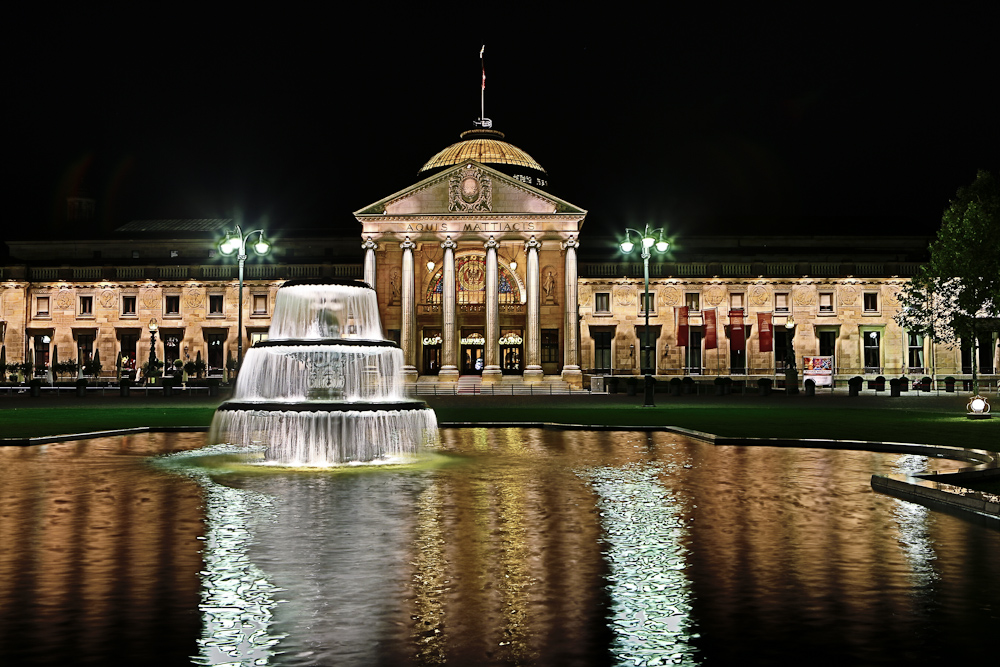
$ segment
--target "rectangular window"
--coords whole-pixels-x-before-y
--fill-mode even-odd
[[[789,312],[789,294],[786,292],[775,293],[775,313],[785,313]]]
[[[40,296],[36,298],[36,302],[35,317],[50,317],[50,298],[46,296]]]
[[[136,308],[137,306],[137,297],[134,295],[123,295],[122,300],[122,316],[136,316],[137,312]]]
[[[640,307],[639,314],[642,315],[648,312],[651,316],[656,314],[656,296],[655,292],[651,291],[647,294],[644,290],[643,292],[639,292],[639,301]]]
[[[253,315],[266,315],[268,311],[268,294],[253,294]]]
[[[261,332],[250,332],[250,343],[251,347],[257,343],[262,342],[268,340],[269,335],[267,331],[263,331]]]
[[[819,292],[819,314],[834,314],[833,292]]]
[[[924,373],[924,344],[923,336],[910,333],[908,336],[908,360],[909,372],[914,373]]]
[[[541,363],[559,363],[559,329],[543,329],[541,332]]]
[[[164,316],[180,316],[180,295],[166,295],[164,299]]]
[[[93,317],[93,296],[79,296],[79,317]]]
[[[611,314],[610,303],[610,292],[599,292],[595,293],[594,312],[598,314]]]
[[[221,294],[209,294],[209,315],[219,316],[223,315],[224,301],[224,296]]]
[[[863,296],[863,305],[865,313],[879,313],[878,300],[878,292],[865,292]]]
[[[598,372],[610,372],[611,368],[611,350],[612,334],[610,331],[600,332],[593,332],[594,347],[595,349],[594,370]]]
[[[689,292],[685,294],[685,306],[689,309],[689,313],[693,311],[700,311],[700,293],[696,292]]]
[[[731,292],[730,295],[730,310],[744,310],[744,300],[745,294],[742,292]]]

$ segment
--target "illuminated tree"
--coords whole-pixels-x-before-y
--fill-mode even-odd
[[[896,317],[897,322],[911,331],[954,346],[959,340],[972,341],[973,390],[978,393],[977,365],[978,361],[978,333],[993,327],[1000,314],[1000,181],[995,174],[980,170],[971,186],[960,188],[942,215],[942,226],[930,247],[930,259],[917,273],[901,295],[902,310]]]

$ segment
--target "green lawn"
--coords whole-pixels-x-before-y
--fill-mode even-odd
[[[966,419],[957,400],[954,405],[925,400],[890,403],[886,400],[852,403],[850,399],[801,400],[737,399],[659,400],[656,408],[643,408],[635,401],[609,400],[598,397],[534,397],[463,397],[429,401],[441,422],[543,422],[632,426],[671,425],[727,436],[849,439],[953,445],[1000,451],[1000,419],[974,421]],[[216,404],[210,401],[160,400],[147,402],[132,400],[123,405],[113,399],[82,405],[72,399],[50,401],[43,407],[34,407],[29,399],[0,403],[0,437],[26,437],[87,432],[139,426],[209,426]]]
[[[27,407],[8,408],[0,410],[0,438],[18,438],[79,433],[146,426],[156,427],[177,426],[209,426],[214,412],[214,406],[181,406],[161,405],[136,407],[131,405],[127,407],[101,405],[85,407],[76,406],[35,408]]]

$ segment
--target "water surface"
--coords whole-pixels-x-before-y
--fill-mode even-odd
[[[664,433],[558,431],[530,429],[452,429],[442,431],[442,449],[451,457],[449,465],[351,473],[179,474],[144,463],[143,455],[197,446],[195,436],[138,437],[0,450],[0,658],[6,664],[182,664],[190,657],[200,664],[345,665],[454,665],[779,664],[814,659],[845,664],[885,665],[980,659],[1000,619],[1000,532],[871,491],[870,474],[952,465],[919,457],[848,451],[710,446]]]

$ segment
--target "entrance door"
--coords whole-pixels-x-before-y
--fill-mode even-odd
[[[690,328],[688,344],[685,355],[685,369],[687,374],[701,374],[702,366],[702,353],[701,349],[702,343],[702,332],[700,329]]]
[[[609,331],[594,331],[592,334],[595,352],[594,367],[595,372],[599,372],[606,373],[611,371],[611,351],[612,333]]]
[[[223,351],[226,335],[219,333],[208,333],[206,337],[208,345],[208,360],[207,360],[209,372],[222,372],[224,365],[224,356]]]
[[[522,372],[523,366],[523,340],[520,330],[507,330],[502,334],[499,347],[500,353],[501,369],[504,374],[518,374]]]
[[[819,347],[819,355],[833,357],[833,368],[836,369],[836,357],[835,353],[837,333],[834,331],[818,331]]]
[[[482,373],[485,361],[484,354],[485,338],[481,332],[473,332],[464,336],[461,340],[461,347],[460,351],[461,361],[461,374],[472,374],[481,375]]]

